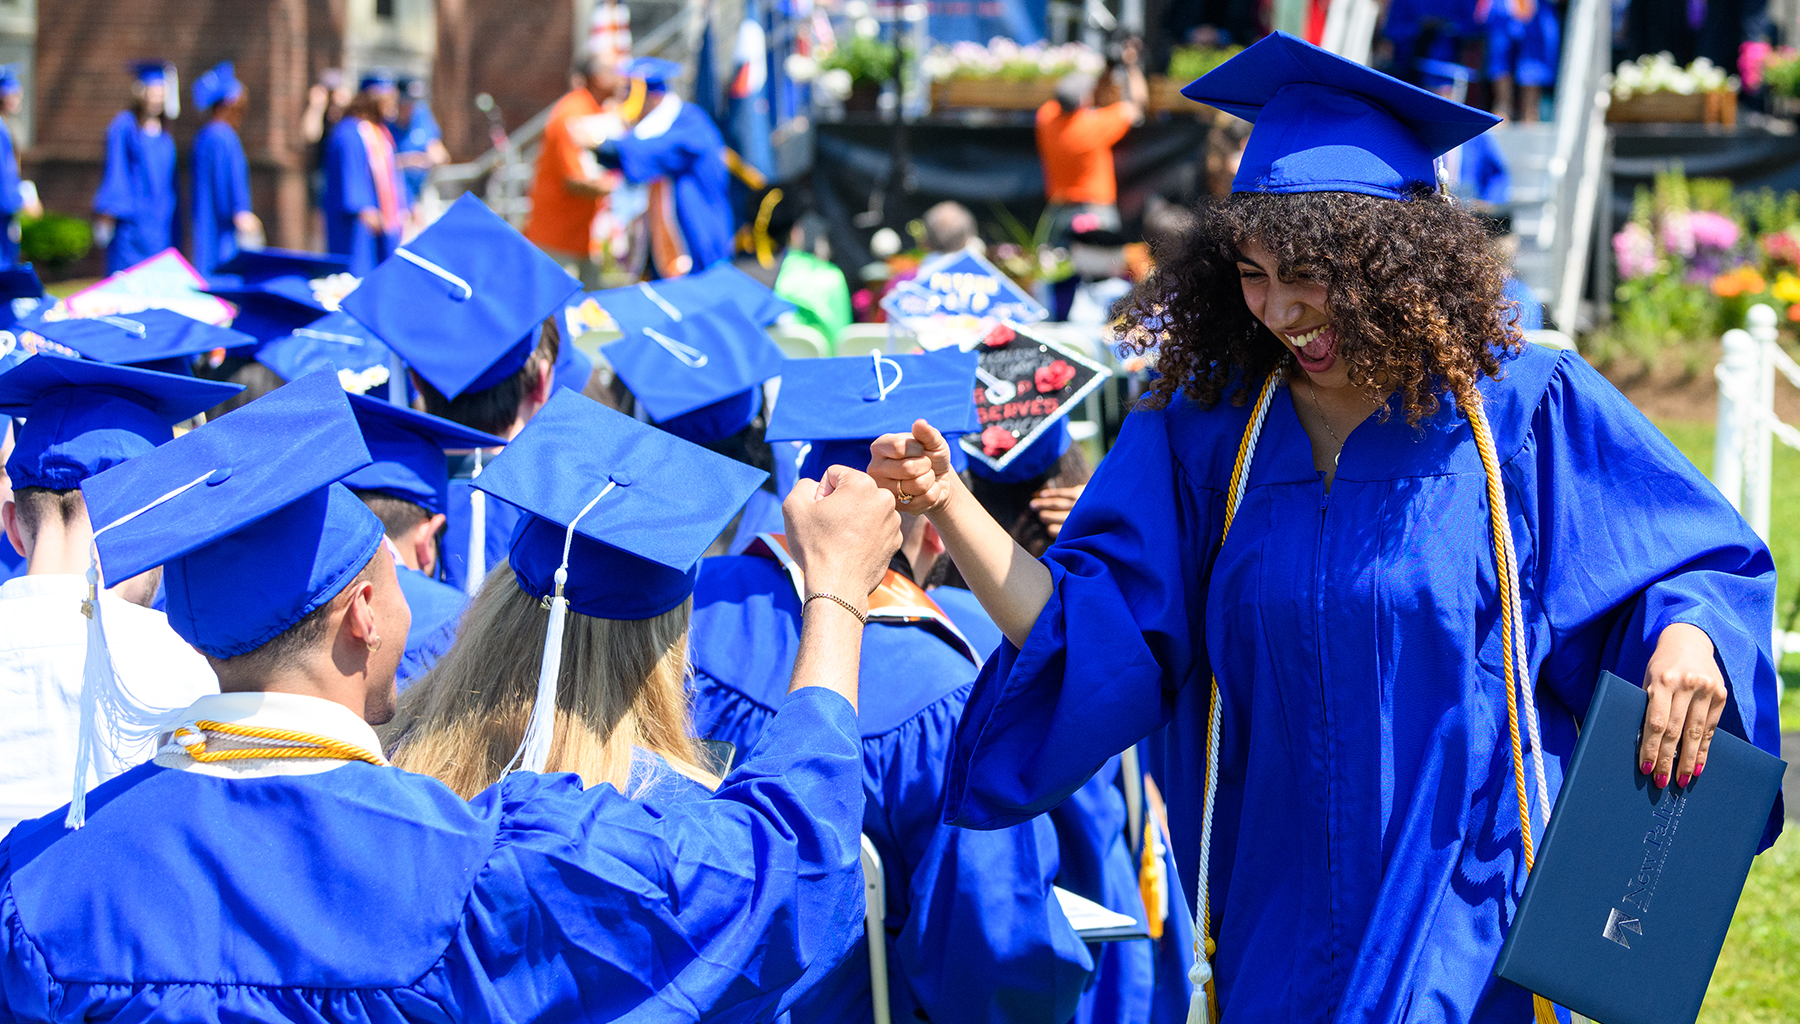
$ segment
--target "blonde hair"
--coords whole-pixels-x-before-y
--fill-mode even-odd
[[[519,747],[535,700],[548,610],[520,588],[511,569],[503,563],[490,573],[463,616],[457,641],[431,671],[403,694],[394,722],[384,730],[384,742],[399,745],[391,760],[399,768],[435,776],[467,799],[497,782]],[[630,781],[633,747],[642,747],[661,756],[674,770],[711,788],[720,780],[706,769],[690,724],[686,650],[692,599],[657,617],[639,621],[602,619],[569,612],[565,626],[553,740],[545,771],[579,773],[585,788],[608,782],[625,793]]]

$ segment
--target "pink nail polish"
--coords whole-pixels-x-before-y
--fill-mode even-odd
[[[1642,764],[1641,769],[1641,774],[1650,775],[1653,769],[1653,762],[1649,760],[1645,760]]]
[[[1687,773],[1680,776],[1679,783],[1683,788],[1687,787],[1692,777],[1692,773]]]
[[[1692,777],[1697,778],[1702,774],[1704,767],[1704,762],[1703,762],[1696,765]]]
[[[1669,778],[1668,773],[1658,772],[1655,781],[1658,788],[1667,788]]]

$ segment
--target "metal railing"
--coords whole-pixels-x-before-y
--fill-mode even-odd
[[[1548,164],[1547,200],[1538,226],[1537,247],[1550,256],[1546,307],[1558,328],[1573,335],[1579,327],[1580,303],[1589,268],[1602,189],[1606,186],[1606,139],[1605,112],[1611,96],[1605,86],[1610,56],[1610,4],[1604,0],[1574,0],[1570,8],[1555,102],[1555,146]]]

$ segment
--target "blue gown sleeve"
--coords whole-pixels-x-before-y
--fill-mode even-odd
[[[512,1019],[530,1019],[546,1004],[580,1006],[605,1020],[653,1000],[673,1018],[761,1022],[785,1010],[786,996],[828,972],[860,941],[862,905],[859,834],[864,808],[861,753],[853,707],[840,696],[816,687],[791,694],[748,759],[709,798],[659,804],[626,800],[608,785],[582,791],[576,777],[515,773],[475,799],[477,813],[501,813],[499,841],[468,902],[468,920],[458,953],[478,965],[476,975],[493,990],[480,1001],[505,1008]]]
[[[1674,622],[1694,624],[1710,636],[1732,696],[1719,726],[1773,753],[1780,747],[1771,634],[1774,618],[1775,568],[1767,547],[1715,487],[1634,407],[1580,357],[1565,352],[1535,413],[1528,440],[1509,468],[1526,494],[1535,494],[1536,560],[1527,567],[1548,619],[1550,653],[1539,679],[1578,715],[1585,713],[1599,670],[1606,669],[1639,683],[1662,630]]]
[[[224,152],[225,172],[228,177],[220,194],[227,198],[221,209],[234,217],[239,213],[252,212],[252,206],[247,158],[240,136],[233,130],[225,140]]]
[[[1168,722],[1181,688],[1210,678],[1204,642],[1204,598],[1223,515],[1223,493],[1197,484],[1175,460],[1166,412],[1134,412],[1044,561],[1053,576],[1053,591],[1022,650],[1005,641],[983,667],[956,735],[945,793],[945,820],[971,828],[999,828],[1024,820],[1057,804],[1087,781],[1106,760]]]
[[[131,136],[137,129],[129,112],[122,112],[110,123],[107,134],[106,153],[101,183],[95,197],[93,206],[96,213],[113,217],[120,220],[129,220],[137,211],[136,197],[131,174]]]
[[[895,972],[904,977],[925,1017],[940,1024],[1001,1024],[1068,1020],[1073,1015],[1094,963],[1064,916],[1052,892],[1060,863],[1055,830],[1044,816],[1007,829],[979,832],[940,823],[944,768],[957,716],[941,701],[879,740],[882,751],[872,759],[888,768],[880,781],[885,818],[910,873],[905,920],[892,942]]]
[[[379,207],[366,149],[353,118],[345,118],[334,131],[336,144],[330,156],[339,185],[337,196],[343,212],[354,214],[362,210]]]
[[[707,150],[702,132],[686,118],[677,118],[675,123],[666,133],[654,138],[639,138],[628,134],[616,140],[616,151],[622,173],[632,184],[643,183],[659,177],[676,177],[686,173]]]

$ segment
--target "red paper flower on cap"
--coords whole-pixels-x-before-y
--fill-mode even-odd
[[[1011,432],[998,424],[993,424],[986,428],[982,433],[981,437],[984,453],[991,458],[996,457],[1016,446],[1017,440]]]
[[[1076,376],[1076,370],[1067,361],[1059,359],[1046,366],[1038,368],[1034,374],[1034,384],[1039,392],[1045,394],[1053,394],[1065,388]]]
[[[1016,338],[1016,332],[1005,324],[996,324],[983,340],[983,344],[989,347],[1002,347]]]

